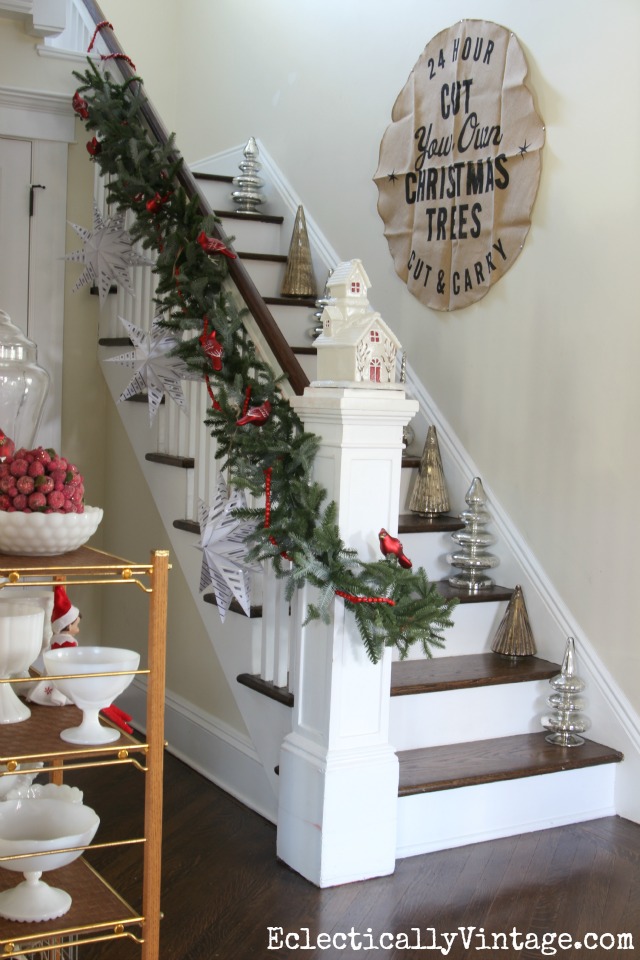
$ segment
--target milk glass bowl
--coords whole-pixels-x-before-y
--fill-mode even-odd
[[[91,843],[99,824],[99,819],[94,810],[82,804],[64,800],[39,798],[31,799],[6,800],[0,803],[0,857],[20,857],[16,859],[0,861],[0,867],[15,872],[23,873],[25,879],[16,886],[0,893],[0,916],[13,921],[45,921],[60,917],[70,909],[72,898],[66,891],[49,885],[41,879],[41,874],[67,865],[81,855],[82,850],[69,848],[85,847]]]
[[[32,603],[1,599],[0,604],[0,679],[23,675],[39,654],[43,640],[44,609],[34,599]],[[28,719],[31,715],[31,711],[18,697],[10,683],[4,682],[0,684],[0,723],[13,723]]]
[[[75,744],[94,745],[110,743],[120,738],[120,731],[100,724],[99,715],[100,710],[110,705],[129,685],[133,678],[133,673],[139,666],[140,654],[131,650],[101,646],[77,646],[45,651],[43,655],[44,666],[55,687],[84,712],[81,725],[64,729],[60,735],[64,741]]]

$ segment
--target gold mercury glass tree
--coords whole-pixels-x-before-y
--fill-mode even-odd
[[[297,212],[289,250],[286,270],[280,296],[287,297],[317,297],[317,286],[314,274],[303,206],[299,205]]]
[[[432,516],[447,513],[450,507],[435,425],[430,425],[428,430],[418,475],[413,488],[409,506],[410,510],[425,516]]]

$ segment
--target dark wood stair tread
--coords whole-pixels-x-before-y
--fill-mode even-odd
[[[454,587],[446,580],[436,581],[435,585],[439,593],[446,599],[456,599],[461,603],[473,603],[510,600],[513,594],[513,588],[496,585],[485,589],[474,591],[470,591],[462,588]]]
[[[269,681],[265,680],[258,675],[244,673],[237,676],[237,682],[283,704],[288,707],[293,707],[294,703],[294,695],[287,687],[279,687]]]
[[[403,751],[398,753],[400,767],[399,796],[406,796],[485,783],[509,780],[621,761],[624,757],[620,752],[589,740],[579,747],[560,747],[546,742],[544,732]]]
[[[287,255],[246,252],[237,252],[237,255],[240,259],[265,262],[286,263],[288,259]]]
[[[193,175],[196,180],[211,181],[233,184],[233,177],[230,175],[225,175],[199,172],[193,171]]]
[[[308,297],[297,297],[293,296],[285,297],[272,297],[266,296],[262,298],[267,305],[288,306],[303,306],[312,308],[316,306],[316,300]]]
[[[546,680],[560,673],[561,668],[559,664],[535,657],[507,658],[491,652],[429,659],[396,661],[392,664],[391,685],[391,696],[400,696],[493,685]]]
[[[228,210],[214,210],[215,216],[221,219],[251,220],[266,223],[271,223],[281,225],[284,221],[284,217],[264,214],[258,212],[254,213]]]
[[[426,516],[412,512],[408,513],[400,514],[398,521],[398,532],[402,534],[418,532],[419,533],[450,532],[461,529],[466,525],[456,516],[445,514],[430,516]]]
[[[191,457],[181,456],[159,453],[146,453],[145,460],[152,462],[184,469],[193,469],[195,465],[195,460]]]
[[[247,616],[241,605],[235,600],[235,599],[231,601],[228,610],[231,612],[239,614],[244,617]],[[262,617],[262,605],[251,605],[249,617],[252,618],[258,618]],[[218,605],[215,593],[207,593],[202,595],[202,599],[208,603],[216,606]]]
[[[103,337],[98,339],[99,346],[118,347],[133,347],[133,342],[130,337],[126,337]]]

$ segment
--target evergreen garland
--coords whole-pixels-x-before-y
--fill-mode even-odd
[[[443,599],[423,571],[403,570],[392,555],[375,562],[363,562],[341,542],[334,503],[325,504],[326,491],[310,478],[319,439],[307,431],[280,389],[280,380],[258,356],[242,322],[247,310],[239,310],[225,281],[228,275],[227,257],[236,255],[208,236],[218,218],[201,214],[197,197],[190,199],[176,178],[183,161],[176,151],[173,134],[164,145],[149,136],[142,112],[146,100],[139,76],[118,84],[90,60],[86,72],[73,72],[80,84],[73,101],[74,108],[94,137],[86,146],[108,184],[106,200],[120,213],[131,211],[134,215],[130,232],[133,240],[156,251],[157,302],[163,317],[161,324],[184,338],[177,351],[187,364],[206,380],[211,401],[207,422],[216,441],[220,468],[229,471],[230,483],[260,498],[269,489],[267,508],[245,509],[241,515],[256,522],[250,542],[250,559],[270,558],[279,577],[286,577],[288,598],[306,582],[318,588],[318,600],[308,608],[307,619],[320,618],[327,622],[334,595],[342,596],[354,615],[368,656],[375,664],[386,646],[395,646],[403,658],[415,642],[431,657],[431,647],[443,647],[442,631],[452,625],[450,614],[455,602]],[[237,424],[248,407],[269,403],[269,416],[260,426]],[[223,351],[215,369],[201,342],[203,331],[213,332]]]

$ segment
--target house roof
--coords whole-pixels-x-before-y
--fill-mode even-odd
[[[330,289],[333,285],[349,283],[352,279],[354,274],[358,273],[362,281],[368,289],[371,285],[369,279],[360,260],[356,259],[348,261],[344,261],[338,264],[327,281],[327,287]]]
[[[355,345],[372,329],[376,327],[393,343],[396,349],[400,349],[400,342],[379,313],[367,311],[360,316],[352,317],[346,322],[337,324],[337,328],[330,337],[323,333],[318,336],[314,342],[315,346],[332,345]],[[339,321],[343,320],[343,311],[339,308],[327,304],[324,312],[329,314],[331,318]]]

